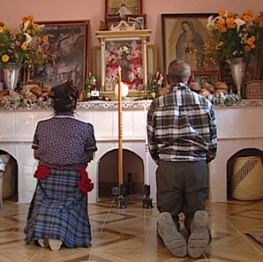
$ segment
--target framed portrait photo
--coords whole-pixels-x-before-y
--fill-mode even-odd
[[[191,67],[192,71],[199,71],[205,69],[201,67],[199,59],[203,52],[205,43],[211,42],[210,34],[207,28],[207,20],[209,16],[214,14],[203,13],[201,14],[161,14],[162,30],[163,60],[164,73],[167,73],[169,64],[172,60],[177,59],[183,60],[189,63]],[[205,71],[215,71],[220,69],[218,63],[212,63],[212,62],[206,65]]]
[[[90,24],[89,20],[75,21],[42,21],[37,23],[45,25],[42,32],[49,37],[49,41],[51,53],[51,59],[45,66],[37,67],[34,72],[31,73],[30,80],[36,82],[42,82],[44,86],[54,86],[68,80],[73,82],[74,85],[80,90],[84,90],[86,77],[89,70],[90,44],[89,46]]]
[[[142,0],[105,0],[105,17],[107,17],[109,15],[115,14],[119,14],[121,19],[125,20],[125,15],[132,14],[141,14],[142,12]]]
[[[215,86],[215,84],[221,80],[220,72],[218,71],[192,71],[192,75],[194,76],[195,81],[199,83],[202,86],[206,84],[206,83],[210,83]]]

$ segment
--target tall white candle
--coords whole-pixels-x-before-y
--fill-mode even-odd
[[[148,143],[147,128],[147,105],[142,106],[144,107],[144,116],[146,129],[145,144],[145,158],[144,175],[144,184],[150,185],[149,184],[149,172],[148,168],[149,164],[149,158],[150,156],[148,147]]]
[[[118,160],[118,164],[119,180],[119,184],[123,184],[123,154],[122,135],[122,97],[121,78],[121,68],[119,65],[118,72],[118,116],[119,134],[119,139]]]

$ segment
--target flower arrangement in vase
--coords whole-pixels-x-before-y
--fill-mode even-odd
[[[239,57],[243,57],[250,60],[253,55],[257,55],[261,51],[263,44],[263,12],[253,19],[253,12],[249,10],[243,14],[229,13],[225,10],[221,10],[217,16],[210,16],[208,19],[207,27],[211,33],[212,36],[215,40],[216,48],[218,51],[220,56],[219,57],[220,60],[227,60]]]
[[[256,61],[256,68],[259,64],[258,58],[262,51],[263,43],[263,12],[260,12],[259,15],[253,18],[253,12],[249,10],[243,14],[230,13],[226,10],[221,10],[218,15],[209,17],[208,20],[207,27],[210,32],[213,39],[214,39],[219,61],[226,61],[229,63],[231,70],[233,79],[236,86],[238,95],[241,96],[241,89],[245,80],[248,63],[253,59]]]
[[[4,68],[10,63],[16,63],[27,67],[33,69],[37,65],[43,65],[48,61],[49,57],[49,42],[48,36],[42,36],[41,29],[45,26],[35,23],[33,14],[22,18],[22,23],[20,26],[20,31],[15,33],[5,26],[6,23],[0,22],[0,66]]]
[[[4,83],[8,89],[15,89],[17,80],[22,65],[32,71],[33,71],[36,66],[40,65],[44,65],[48,62],[50,57],[49,50],[49,41],[48,36],[42,36],[41,30],[43,26],[36,23],[33,15],[29,15],[22,18],[22,23],[18,32],[13,32],[8,28],[6,27],[4,22],[0,22],[0,67],[3,68],[4,74]]]

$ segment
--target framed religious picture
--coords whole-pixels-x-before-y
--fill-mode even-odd
[[[119,14],[121,19],[125,20],[125,15],[137,14],[141,14],[142,12],[142,0],[106,0],[105,3],[105,17],[106,19],[108,15],[117,14]]]
[[[202,87],[203,86],[207,83],[209,83],[213,85],[214,87],[217,82],[221,81],[220,72],[218,71],[192,71],[192,75],[194,76],[195,81],[199,83]]]
[[[202,13],[202,14],[161,14],[162,30],[163,58],[163,63],[165,75],[167,72],[168,66],[171,61],[175,59],[180,59],[185,61],[189,63],[193,71],[215,71],[219,70],[219,66],[215,59],[211,59],[205,56],[204,50],[205,50],[206,43],[210,43],[211,39],[210,34],[206,27],[208,18],[211,14]]]
[[[121,71],[121,81],[127,85],[129,89],[129,97],[143,97],[147,96],[148,90],[147,76],[148,72],[148,62],[147,64],[148,51],[150,54],[153,62],[155,58],[155,49],[151,47],[151,50],[147,49],[147,40],[149,42],[150,30],[135,30],[131,31],[122,30],[118,31],[98,31],[96,32],[101,44],[100,54],[101,76],[101,89],[103,96],[109,97],[113,95],[116,84],[118,84],[119,74],[119,68]],[[98,60],[98,49],[93,51],[93,58]],[[94,70],[98,71],[98,62]]]
[[[153,75],[155,75],[158,70],[159,66],[158,59],[158,49],[157,45],[147,44],[147,76],[148,74]],[[92,66],[91,71],[92,69],[92,74],[96,77],[98,86],[101,86],[101,47],[99,46],[94,46],[92,49]],[[110,88],[110,91],[112,91],[112,88]]]
[[[90,50],[89,40],[90,28],[90,24],[89,20],[75,21],[51,21],[37,22],[40,24],[44,24],[43,33],[49,37],[50,48],[51,52],[51,58],[49,63],[42,67],[37,67],[33,73],[29,76],[30,80],[36,82],[42,82],[44,86],[53,86],[68,80],[72,81],[75,86],[80,90],[83,90],[85,86],[85,82],[89,66]]]
[[[135,25],[135,29],[138,30],[142,30],[147,29],[146,16],[146,14],[132,15],[128,14],[130,15],[125,15],[125,18],[128,23],[134,23]]]

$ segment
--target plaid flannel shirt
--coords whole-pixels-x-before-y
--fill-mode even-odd
[[[169,161],[199,161],[204,160],[208,163],[215,158],[217,149],[217,129],[214,108],[210,101],[204,97],[190,90],[187,84],[178,83],[169,93],[155,99],[151,104],[147,116],[147,130],[149,150],[152,158],[156,161],[160,160]]]

